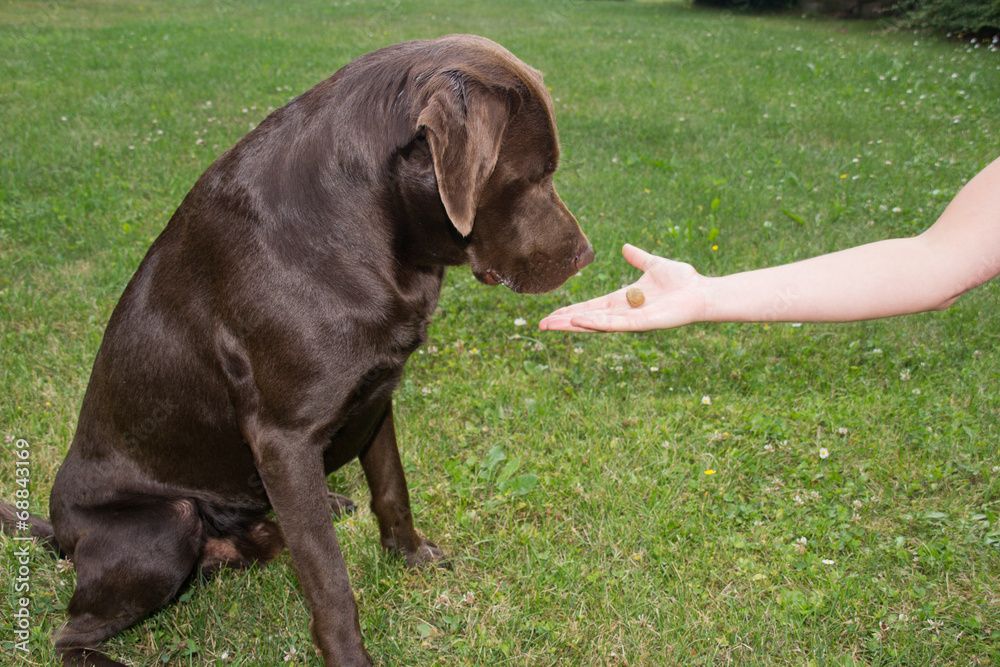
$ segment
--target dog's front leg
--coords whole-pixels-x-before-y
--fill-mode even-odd
[[[363,645],[357,606],[335,532],[328,504],[321,449],[301,442],[293,443],[276,439],[254,447],[259,473],[277,518],[312,613],[311,631],[328,667],[368,666],[373,663]]]
[[[361,455],[360,459],[372,497],[372,509],[378,521],[382,546],[387,550],[402,555],[410,567],[429,562],[444,563],[444,553],[432,543],[421,537],[414,527],[405,475],[398,452],[391,405],[380,427],[366,451]]]

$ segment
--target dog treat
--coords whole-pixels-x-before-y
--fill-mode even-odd
[[[628,288],[626,294],[626,298],[629,304],[633,308],[638,308],[644,303],[645,297],[641,289],[635,286],[633,286]]]

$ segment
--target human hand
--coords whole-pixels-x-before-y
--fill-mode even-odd
[[[539,323],[539,329],[583,332],[606,331],[644,331],[676,327],[702,320],[705,312],[705,298],[700,287],[704,279],[691,265],[652,255],[626,243],[622,251],[624,257],[633,266],[644,272],[643,276],[633,284],[643,291],[646,301],[637,308],[631,308],[626,299],[627,287],[607,295],[556,310]]]

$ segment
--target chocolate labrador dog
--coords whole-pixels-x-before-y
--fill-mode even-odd
[[[78,583],[55,647],[66,665],[121,665],[96,650],[100,643],[172,600],[195,571],[268,560],[287,544],[312,614],[311,631],[327,665],[371,665],[331,515],[350,501],[327,493],[325,476],[358,457],[368,482],[383,547],[414,565],[440,560],[443,553],[415,530],[393,425],[391,396],[408,356],[424,342],[446,266],[469,264],[478,280],[528,294],[552,290],[593,260],[593,249],[552,186],[559,152],[552,102],[539,74],[500,46],[482,37],[455,35],[391,46],[361,57],[274,113],[223,155],[201,176],[145,257],[114,310],[96,358],[72,446],[56,477],[50,503],[55,545],[75,562]],[[36,519],[36,533],[45,536],[45,523]],[[267,517],[272,508],[280,528]]]

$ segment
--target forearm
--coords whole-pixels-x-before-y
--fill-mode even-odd
[[[1000,273],[1000,159],[981,172],[963,188],[932,227],[917,237],[887,240],[857,247],[791,264],[704,280],[700,286],[705,302],[704,321],[807,321],[822,322],[863,320],[946,308],[959,296]]]
[[[918,312],[945,307],[963,291],[935,268],[935,256],[922,237],[881,241],[786,265],[704,280],[702,287],[705,298],[705,320],[719,322],[777,321],[801,321],[820,322],[864,320]]]

